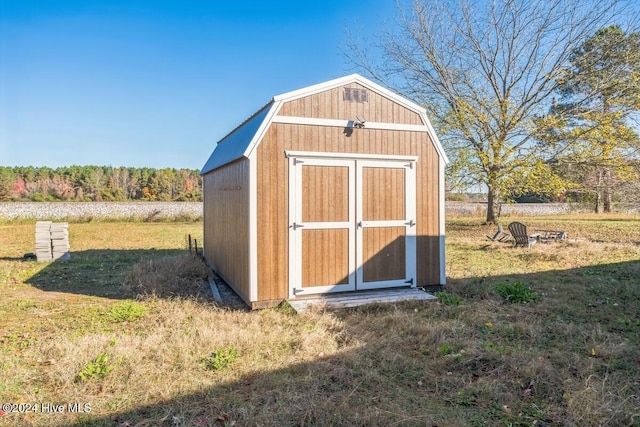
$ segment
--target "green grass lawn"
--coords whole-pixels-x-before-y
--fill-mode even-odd
[[[286,307],[252,312],[216,306],[208,298],[198,270],[184,254],[187,233],[200,240],[202,223],[70,223],[72,258],[70,262],[46,264],[23,261],[22,254],[34,251],[34,224],[0,224],[0,402],[16,403],[0,419],[0,426],[173,426],[275,425],[450,426],[640,426],[640,222],[637,216],[576,216],[505,218],[524,222],[530,228],[566,230],[569,240],[522,249],[490,241],[483,236],[495,230],[476,219],[453,218],[447,222],[447,286],[437,302],[415,302],[296,314]],[[155,295],[133,296],[147,285],[141,278],[152,276]]]

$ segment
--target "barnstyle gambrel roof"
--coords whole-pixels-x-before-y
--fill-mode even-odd
[[[272,100],[248,119],[218,142],[215,149],[201,171],[201,175],[207,173],[244,156],[248,146],[250,146],[253,140],[266,129],[268,120],[265,119],[271,111],[274,103]]]
[[[244,122],[219,141],[216,147],[201,171],[202,175],[241,158],[248,158],[260,142],[269,126],[277,115],[282,105],[287,102],[352,83],[357,83],[415,112],[421,116],[424,125],[415,127],[415,131],[426,131],[433,142],[438,153],[447,164],[448,159],[434,130],[426,114],[426,109],[357,74],[347,76],[286,93],[276,96]],[[349,126],[349,120],[334,120],[334,124],[345,127]],[[376,124],[368,123],[368,127]]]

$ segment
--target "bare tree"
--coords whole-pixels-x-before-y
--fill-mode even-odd
[[[410,3],[399,1],[395,26],[378,35],[370,50],[352,37],[346,49],[350,62],[370,76],[425,106],[433,119],[447,151],[454,160],[460,158],[467,162],[468,170],[478,170],[477,181],[485,185],[488,191],[487,222],[494,222],[498,214],[498,203],[509,193],[534,191],[559,192],[562,183],[539,156],[532,143],[534,118],[547,110],[558,87],[559,75],[574,50],[598,29],[614,21],[615,16],[628,6],[616,0],[597,2],[582,0],[497,0],[485,2],[415,0]]]

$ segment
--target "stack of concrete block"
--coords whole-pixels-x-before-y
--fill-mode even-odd
[[[62,260],[70,260],[70,251],[68,227],[68,223],[51,223],[51,229],[52,257],[55,260],[61,259]]]
[[[39,262],[46,262],[54,260],[70,260],[70,251],[68,227],[68,223],[53,223],[50,221],[38,221],[36,224],[36,257]]]
[[[37,221],[36,224],[35,240],[36,250],[36,257],[39,262],[45,262],[52,261],[53,257],[52,250],[52,245],[51,238],[50,229],[52,222],[50,221]]]

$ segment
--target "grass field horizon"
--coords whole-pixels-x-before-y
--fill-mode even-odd
[[[34,223],[0,224],[0,403],[15,403],[0,419],[0,426],[161,426],[301,425],[553,426],[640,426],[640,231],[638,215],[571,215],[501,218],[504,225],[517,219],[532,229],[562,229],[570,239],[523,249],[487,240],[495,227],[482,225],[480,217],[447,219],[446,254],[447,285],[437,301],[378,305],[332,311],[320,309],[297,315],[287,306],[253,312],[216,305],[207,293],[200,263],[186,252],[186,235],[201,240],[202,222],[85,222],[69,224],[72,261],[47,264],[23,261],[22,254],[34,251]]]

